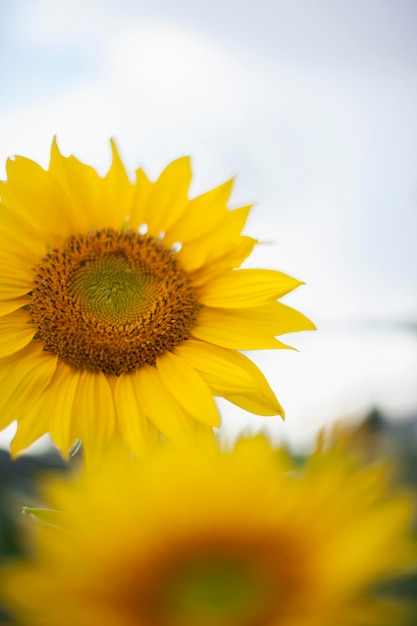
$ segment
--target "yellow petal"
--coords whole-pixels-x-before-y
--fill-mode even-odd
[[[130,182],[114,141],[115,140],[111,140],[112,158],[112,162],[109,170],[102,182],[100,227],[113,228],[118,231],[123,225],[127,223],[130,216],[134,191],[134,185]]]
[[[280,272],[272,270],[244,269],[231,271],[208,282],[199,296],[199,301],[207,306],[224,308],[245,307],[252,307],[262,305],[273,299],[277,299],[303,283]]]
[[[183,157],[174,161],[163,171],[158,179],[153,185],[146,206],[144,222],[148,224],[149,234],[153,236],[157,236],[162,232],[167,232],[179,219],[188,207],[188,192],[192,175],[189,157]]]
[[[19,352],[3,359],[1,366],[6,372],[2,380],[2,392],[0,396],[0,428],[4,428],[10,422],[23,416],[36,404],[51,380],[56,368],[57,356],[44,352],[41,342],[32,341]]]
[[[146,223],[147,216],[146,209],[152,189],[152,184],[151,182],[143,170],[140,167],[136,172],[136,183],[134,188],[134,192],[132,200],[132,205],[129,225],[132,230],[136,232],[141,225]]]
[[[265,320],[269,325],[263,325],[261,311],[258,318],[256,312],[264,307],[258,307],[254,309],[242,309],[234,310],[205,308],[199,313],[196,325],[192,329],[193,336],[199,339],[225,347],[238,350],[267,349],[284,349],[290,347],[276,339],[270,327],[273,326],[270,319]]]
[[[29,287],[27,291],[31,291],[33,287],[33,281],[34,273],[32,269],[34,259],[23,261],[18,254],[16,256],[11,250],[2,250],[0,253],[0,266],[2,269],[2,282],[3,280],[3,276],[7,276],[7,280],[11,281],[15,280],[19,282],[27,284]]]
[[[280,335],[288,333],[310,330],[315,330],[316,328],[313,322],[304,315],[298,311],[280,302],[274,302],[267,305],[271,313],[271,315],[274,314],[274,330],[276,335]]]
[[[86,165],[73,156],[66,157],[61,154],[55,139],[52,144],[49,172],[59,184],[59,191],[62,203],[71,220],[68,234],[87,231],[92,227],[99,227],[98,223],[102,217],[102,191],[103,181],[91,166]]]
[[[195,449],[201,450],[206,454],[210,453],[211,454],[218,452],[218,446],[215,433],[212,427],[209,427],[201,422],[194,419],[192,425],[193,427],[192,444]]]
[[[46,253],[46,241],[42,223],[36,219],[34,210],[30,215],[20,215],[14,210],[0,203],[0,220],[1,224],[0,235],[0,250],[11,252],[20,260],[26,262],[30,267],[40,259]]]
[[[271,394],[266,395],[254,393],[238,394],[224,394],[223,397],[232,403],[247,411],[260,416],[274,416],[278,415],[285,419],[285,414],[284,410],[271,390]]]
[[[67,204],[62,201],[62,191],[56,179],[34,162],[18,155],[14,160],[8,160],[6,167],[8,178],[7,183],[3,183],[0,188],[0,193],[3,203],[12,209],[17,215],[31,223],[35,221],[41,226],[43,235],[42,239],[48,241],[51,245],[55,245],[71,232],[71,224],[73,220],[73,216]]]
[[[18,309],[0,318],[0,358],[7,356],[24,348],[33,338],[36,332],[36,327],[30,323],[30,316],[28,311],[22,309]]]
[[[315,328],[314,324],[302,314],[295,310],[278,302],[272,302],[262,306],[251,308],[227,309],[205,308],[199,312],[196,325],[193,327],[192,334],[199,339],[220,345],[227,348],[242,350],[277,348],[285,349],[290,347],[274,338],[277,335],[304,330],[311,330]]]
[[[191,431],[190,418],[185,413],[163,384],[156,368],[151,366],[145,365],[138,372],[136,394],[142,408],[145,413],[148,417],[156,426],[161,433],[176,442],[183,443],[189,441]]]
[[[234,267],[239,267],[246,258],[250,255],[254,248],[258,243],[257,239],[247,236],[241,235],[231,249],[227,250],[223,256],[212,262],[214,263],[221,263],[225,267],[233,268]]]
[[[210,426],[220,426],[220,419],[217,407],[214,401],[213,396],[207,384],[196,371],[184,359],[169,352],[157,359],[157,369],[163,384],[185,411],[189,413],[198,420]]]
[[[239,267],[244,260],[250,255],[258,241],[250,237],[240,236],[223,256],[216,259],[199,267],[192,273],[191,277],[192,283],[194,287],[199,287],[230,270]]]
[[[148,419],[144,411],[138,401],[138,391],[139,377],[137,373],[131,374],[123,374],[117,378],[115,389],[115,402],[119,428],[122,436],[132,450],[140,457],[146,455],[156,442],[158,432],[153,422]]]
[[[74,407],[78,390],[78,385],[81,373],[65,364],[65,363],[59,360],[54,377],[45,392],[45,397],[41,412],[48,418],[48,429],[54,442],[59,448],[62,454],[67,457],[75,441],[80,435],[73,435],[74,427]]]
[[[188,340],[175,349],[175,353],[179,355],[193,367],[199,371],[215,395],[224,397],[237,405],[242,406],[242,401],[247,402],[245,407],[253,406],[255,413],[262,415],[283,415],[283,411],[267,381],[259,368],[246,357],[240,353],[203,342],[194,340]]]
[[[41,411],[42,403],[42,398],[40,398],[35,405],[28,412],[25,416],[19,419],[16,433],[11,443],[10,448],[12,456],[14,457],[34,443],[48,432],[48,421],[46,415]]]
[[[203,238],[182,246],[177,255],[182,267],[188,272],[191,272],[200,268],[204,265],[207,255],[207,250],[204,244],[204,238]]]
[[[234,181],[234,179],[230,179],[221,185],[189,201],[186,212],[181,217],[179,221],[171,228],[167,234],[167,240],[171,245],[176,242],[185,243],[199,238],[216,227],[224,217],[227,211],[227,203],[230,196]]]
[[[24,296],[30,292],[33,286],[33,283],[29,274],[30,273],[23,272],[19,274],[11,275],[4,275],[6,270],[4,270],[0,283],[0,300],[10,300]]]
[[[102,372],[83,371],[79,378],[77,393],[75,397],[74,412],[77,416],[78,426],[78,432],[73,434],[76,438],[80,438],[85,445],[83,449],[87,464],[95,465],[100,459],[101,454],[106,444],[110,440],[115,428],[115,415],[113,395],[106,377]]]
[[[240,233],[248,216],[251,207],[248,206],[225,212],[222,220],[209,231],[198,238],[193,239],[187,242],[183,242],[182,248],[178,253],[178,257],[186,270],[192,271],[202,267],[206,263],[211,263],[229,254],[240,244],[241,237]]]
[[[212,243],[208,250],[207,261],[212,262],[233,252],[233,248],[240,240],[242,231],[249,215],[252,205],[247,205],[228,212],[223,223],[216,233],[212,232],[210,238]],[[216,235],[215,240],[212,238]]]
[[[30,296],[26,295],[20,297],[9,299],[4,299],[0,300],[0,316],[6,315],[18,309],[28,305],[31,301]]]
[[[250,361],[241,355],[233,351],[221,347],[197,340],[190,339],[175,348],[174,353],[180,357],[192,367],[199,371],[210,387],[216,389],[216,395],[223,395],[224,391],[229,393],[244,390],[248,388],[253,389],[257,389],[257,381],[253,377],[251,370],[247,365]]]

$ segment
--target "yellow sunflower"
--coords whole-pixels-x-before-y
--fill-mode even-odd
[[[355,463],[339,454],[319,455],[301,471],[293,469],[282,451],[272,449],[263,437],[241,441],[231,453],[194,454],[162,445],[158,452],[124,473],[111,464],[101,472],[85,474],[76,485],[56,478],[44,488],[47,500],[56,509],[66,512],[57,518],[64,527],[33,525],[30,560],[11,564],[2,575],[3,597],[22,625],[39,626],[116,626],[351,626],[400,624],[401,611],[374,592],[378,584],[406,572],[415,553],[410,540],[411,506],[405,496],[386,496],[384,473],[374,468],[358,468]]]
[[[11,447],[14,455],[47,432],[65,456],[76,440],[81,440],[88,458],[98,457],[113,437],[120,436],[135,454],[143,454],[160,434],[179,443],[200,437],[204,440],[220,422],[213,396],[221,396],[249,411],[262,415],[283,415],[283,411],[260,370],[238,350],[286,348],[275,336],[314,327],[305,316],[276,300],[298,286],[301,282],[275,270],[237,269],[258,242],[241,234],[250,209],[249,205],[230,211],[226,205],[233,185],[231,180],[191,200],[188,196],[191,174],[189,158],[180,158],[169,165],[153,183],[140,168],[131,182],[112,141],[112,165],[104,177],[72,156],[64,158],[54,140],[48,170],[21,156],[7,161],[7,180],[0,183],[0,329],[0,429],[17,419],[19,427]]]

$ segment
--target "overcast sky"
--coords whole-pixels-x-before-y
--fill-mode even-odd
[[[257,201],[247,232],[268,243],[259,247],[249,264],[281,269],[308,283],[285,301],[313,317],[321,331],[289,339],[301,352],[255,354],[288,412],[285,426],[245,415],[222,404],[226,429],[233,433],[238,420],[253,428],[267,424],[273,433],[297,443],[308,442],[322,423],[343,415],[357,415],[375,405],[400,416],[417,407],[417,338],[399,324],[417,322],[417,44],[417,3],[413,0],[273,0],[256,2],[179,0],[0,0],[0,57],[2,61],[0,111],[0,175],[7,155],[24,154],[46,165],[52,136],[57,133],[60,146],[104,171],[109,161],[108,137],[114,136],[130,169],[141,165],[154,177],[172,158],[191,153],[195,170],[194,194],[238,174],[233,203]]]

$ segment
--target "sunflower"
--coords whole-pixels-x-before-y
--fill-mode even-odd
[[[301,282],[275,270],[237,269],[254,248],[257,240],[241,234],[251,206],[229,210],[227,206],[233,180],[190,200],[187,194],[192,176],[188,157],[173,161],[153,183],[140,168],[131,182],[112,141],[113,158],[109,171],[104,177],[72,156],[64,158],[54,140],[48,171],[23,156],[7,160],[7,180],[0,183],[0,253],[2,272],[0,283],[0,429],[17,419],[18,429],[11,447],[15,455],[47,432],[65,456],[76,440],[81,440],[88,459],[98,458],[113,438],[120,437],[134,454],[144,455],[159,434],[180,444],[209,438],[221,421],[213,396],[220,396],[258,415],[283,415],[283,410],[260,370],[238,350],[288,347],[275,336],[314,327],[305,316],[276,300],[298,286]]]
[[[409,501],[403,496],[386,495],[385,477],[381,469],[361,468],[341,454],[318,454],[302,471],[294,470],[282,450],[274,450],[263,437],[243,440],[229,453],[210,452],[204,455],[188,451],[184,453],[166,443],[139,464],[121,472],[111,463],[100,472],[86,473],[74,484],[57,477],[43,487],[48,503],[66,514],[56,518],[63,527],[32,525],[36,535],[31,544],[31,559],[12,564],[3,572],[2,589],[9,607],[24,624],[44,626],[92,626],[214,626],[347,626],[400,624],[401,611],[373,592],[378,584],[407,571],[413,554],[409,534],[412,513]]]

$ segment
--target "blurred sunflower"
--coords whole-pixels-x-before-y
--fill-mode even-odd
[[[47,432],[65,456],[79,438],[88,457],[97,457],[114,436],[120,436],[134,453],[143,454],[160,434],[178,442],[212,436],[212,427],[219,427],[219,416],[213,396],[221,396],[251,412],[263,415],[283,415],[282,409],[260,370],[238,350],[288,347],[275,338],[279,334],[314,328],[308,318],[276,300],[301,283],[278,271],[238,268],[257,242],[241,233],[251,207],[228,210],[227,203],[232,187],[232,180],[191,200],[187,197],[192,174],[188,157],[173,161],[153,184],[140,168],[131,183],[112,141],[113,161],[105,177],[72,156],[64,158],[54,141],[48,172],[29,159],[18,157],[7,161],[7,181],[0,182],[0,255],[2,271],[0,282],[0,429],[17,419],[18,429],[11,448],[14,455]]]
[[[293,469],[282,451],[273,450],[262,437],[241,441],[232,453],[193,454],[162,445],[157,452],[126,473],[110,464],[101,472],[85,474],[76,485],[57,478],[45,487],[49,503],[56,509],[65,511],[65,528],[36,525],[31,560],[12,564],[2,573],[3,594],[21,624],[49,626],[92,626],[214,626],[369,626],[401,623],[401,611],[374,593],[376,584],[406,572],[415,553],[410,542],[411,503],[403,496],[387,496],[384,474],[375,468],[358,469],[354,462],[338,454],[319,454],[303,471]]]

